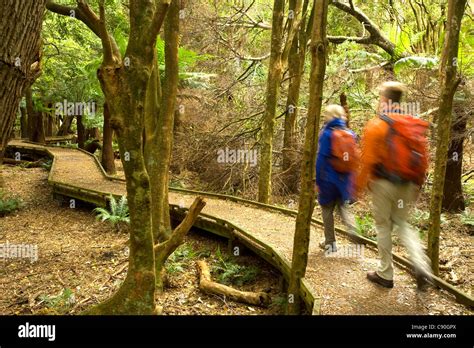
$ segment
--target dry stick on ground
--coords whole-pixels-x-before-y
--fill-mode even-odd
[[[206,262],[202,260],[197,262],[200,273],[199,288],[205,292],[208,293],[220,295],[223,295],[232,300],[258,306],[265,306],[269,305],[271,301],[270,297],[267,293],[263,292],[249,292],[241,291],[225,285],[212,281],[210,271],[208,266]]]

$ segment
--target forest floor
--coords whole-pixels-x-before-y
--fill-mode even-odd
[[[51,199],[51,190],[46,182],[47,172],[41,169],[27,169],[5,166],[3,172],[7,192],[18,195],[26,202],[24,208],[12,216],[0,219],[0,241],[38,244],[40,255],[38,262],[31,264],[26,260],[4,260],[6,267],[1,271],[0,296],[0,313],[78,313],[83,309],[108,297],[119,285],[126,273],[127,259],[127,238],[125,233],[119,234],[107,225],[96,222],[89,208],[70,209],[61,205]],[[319,229],[311,240],[311,253],[306,277],[321,298],[320,314],[473,314],[467,308],[454,302],[453,297],[444,291],[431,288],[424,294],[417,293],[413,278],[404,269],[396,268],[396,288],[388,290],[370,284],[365,278],[365,273],[377,265],[377,252],[367,247],[363,258],[327,258],[315,245],[323,234]],[[276,305],[269,309],[262,309],[234,303],[202,294],[197,288],[197,276],[195,260],[208,254],[211,265],[221,262],[217,256],[217,244],[210,246],[205,243],[218,243],[206,236],[195,240],[192,233],[187,240],[193,244],[189,251],[184,250],[168,266],[171,272],[169,287],[165,293],[156,299],[165,314],[267,314],[280,312],[283,298],[278,291],[278,273],[257,258],[239,259],[239,263],[257,266],[262,272],[254,283],[241,288],[245,290],[264,290],[270,292]],[[220,200],[208,199],[207,212],[231,219],[238,219],[243,228],[252,228],[259,238],[267,239],[270,235],[287,258],[291,258],[291,241],[280,233],[294,228],[294,218],[226,201],[226,211],[223,211]],[[193,196],[180,195],[179,199],[185,204],[192,202]],[[267,226],[270,218],[276,226]],[[220,250],[226,250],[225,244],[220,244]],[[347,245],[347,241],[342,239],[340,244]]]
[[[108,224],[96,221],[89,205],[72,209],[53,200],[51,187],[47,183],[48,171],[38,168],[27,169],[19,167],[3,166],[2,171],[6,192],[21,199],[23,203],[22,209],[10,215],[0,218],[0,244],[34,244],[38,246],[38,260],[32,264],[29,259],[0,259],[0,314],[77,314],[88,307],[110,297],[124,279],[128,262],[128,234],[124,231],[119,232]],[[162,307],[162,313],[171,315],[214,314],[233,315],[276,314],[282,313],[282,296],[279,292],[279,272],[262,260],[251,254],[240,255],[238,266],[227,253],[227,242],[210,234],[192,231],[186,238],[186,243],[167,264],[168,275],[167,286],[163,294],[157,295],[157,305]],[[210,264],[212,270],[218,266],[239,267],[241,272],[249,278],[245,284],[233,286],[245,291],[267,291],[275,302],[268,309],[229,301],[220,296],[205,294],[198,289],[198,274],[196,261],[203,258]],[[222,254],[221,258],[215,256],[217,250]]]

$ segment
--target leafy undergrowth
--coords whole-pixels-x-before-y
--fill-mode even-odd
[[[18,210],[22,207],[22,202],[19,198],[6,195],[4,191],[0,189],[0,217],[2,217],[8,214],[10,214]]]

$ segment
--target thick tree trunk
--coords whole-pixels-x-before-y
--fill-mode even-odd
[[[279,88],[282,72],[282,55],[283,33],[283,22],[284,0],[274,0],[273,13],[271,43],[271,52],[268,72],[266,94],[266,105],[263,119],[262,132],[260,142],[260,162],[258,192],[258,201],[264,203],[269,203],[271,193],[272,159],[273,138],[275,123],[275,116],[279,92]]]
[[[6,146],[17,114],[19,102],[25,90],[33,83],[40,73],[40,35],[46,0],[26,0],[22,1],[12,0],[1,0],[0,5],[1,16],[0,27],[0,108],[2,115],[0,119],[0,165],[2,162]]]
[[[430,205],[430,227],[428,237],[428,254],[431,260],[434,274],[439,275],[439,250],[440,220],[445,179],[446,172],[447,158],[453,155],[448,152],[452,119],[452,108],[454,95],[461,80],[457,76],[457,63],[460,27],[467,0],[449,0],[448,7],[447,25],[443,50],[440,68],[440,82],[441,94],[438,120],[437,125],[437,140],[436,157],[434,177]]]
[[[291,270],[288,292],[288,314],[299,314],[301,309],[300,292],[300,283],[305,274],[307,264],[310,233],[311,218],[314,207],[315,197],[315,180],[316,176],[315,169],[318,140],[317,142],[322,101],[323,88],[326,66],[327,44],[326,30],[328,6],[328,0],[315,1],[315,13],[310,47],[312,58],[312,62],[310,78],[309,105],[306,128],[305,141],[301,171],[301,191],[299,201],[299,206],[295,229]]]
[[[112,175],[116,173],[113,148],[113,130],[110,123],[110,112],[107,103],[104,103],[104,114],[103,133],[103,137],[102,154],[101,163],[105,170],[108,174]]]
[[[117,47],[111,36],[107,31],[105,23],[105,10],[102,1],[100,5],[100,22],[90,27],[101,37],[104,54],[104,60],[98,72],[98,76],[111,114],[111,124],[118,138],[121,157],[125,173],[130,215],[130,245],[129,268],[125,281],[112,297],[89,311],[94,314],[152,314],[155,310],[155,257],[151,219],[151,201],[150,180],[145,166],[143,134],[145,128],[147,87],[153,67],[154,54],[157,35],[169,6],[169,1],[156,2],[130,1],[130,36],[125,56],[127,60],[122,61]],[[58,12],[67,13],[68,8],[58,7]]]

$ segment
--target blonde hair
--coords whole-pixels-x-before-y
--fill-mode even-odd
[[[345,109],[341,106],[336,104],[333,104],[326,106],[323,113],[324,120],[325,122],[329,122],[336,118],[346,120],[346,114]]]

